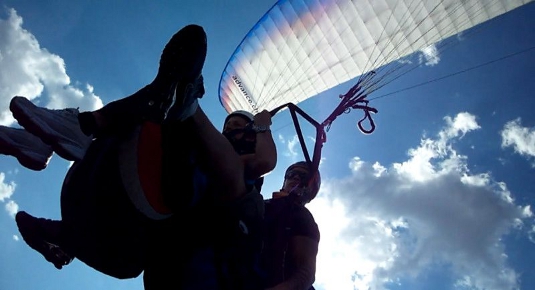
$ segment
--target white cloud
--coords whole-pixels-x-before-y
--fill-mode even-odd
[[[0,125],[11,125],[14,120],[8,108],[12,97],[18,95],[26,97],[32,100],[38,98],[39,105],[51,108],[78,107],[83,110],[92,110],[102,107],[102,100],[94,94],[93,89],[90,85],[86,85],[82,90],[71,84],[70,78],[66,73],[65,64],[62,58],[41,47],[35,37],[28,31],[22,28],[23,21],[14,9],[8,9],[8,19],[0,19]]]
[[[12,181],[9,183],[5,183],[5,174],[2,172],[0,172],[0,202],[4,202],[5,199],[9,199],[12,195],[16,187],[16,184]]]
[[[288,151],[287,152],[288,156],[295,160],[299,154],[298,153],[296,150],[296,146],[297,148],[300,143],[297,135],[294,135],[292,139],[287,141],[287,147]]]
[[[278,137],[280,143],[284,144],[286,149],[281,152],[283,156],[289,157],[292,161],[296,161],[299,156],[302,156],[302,153],[299,153],[296,149],[300,144],[299,140],[297,135],[295,135],[290,139],[287,140],[283,135],[279,134]]]
[[[532,227],[529,231],[528,233],[530,241],[533,243],[535,243],[535,226],[532,226]]]
[[[421,53],[419,57],[419,63],[423,63],[427,66],[433,66],[438,64],[440,60],[440,56],[438,50],[435,45],[431,45],[429,46],[424,48],[420,50]]]
[[[474,116],[465,112],[457,114],[454,119],[448,116],[443,119],[446,121],[446,127],[438,133],[438,139],[432,139],[429,138],[421,140],[420,147],[409,149],[408,153],[411,158],[404,162],[392,165],[401,175],[406,177],[410,180],[424,182],[434,178],[438,174],[447,174],[453,171],[461,172],[465,170],[465,157],[457,154],[451,147],[452,138],[458,137],[462,138],[466,133],[480,128],[476,121]],[[435,160],[440,161],[435,163]]]
[[[5,205],[5,209],[8,213],[10,216],[14,218],[16,213],[17,213],[19,207],[18,206],[14,201],[10,199],[14,192],[16,187],[16,184],[12,181],[8,183],[5,182],[5,174],[2,172],[0,172],[0,201],[3,202],[7,201]]]
[[[529,128],[521,126],[521,119],[517,117],[517,119],[507,122],[501,132],[502,142],[502,148],[513,147],[514,151],[519,154],[531,158],[535,157],[535,128]]]
[[[11,200],[6,203],[5,208],[9,215],[14,218],[16,214],[19,210],[19,207],[17,203],[12,200]]]
[[[18,241],[21,239],[16,235],[14,235],[12,236],[14,241]]]
[[[422,141],[419,147],[409,150],[409,160],[386,167],[376,162],[366,162],[355,156],[349,163],[351,175],[341,179],[324,180],[320,194],[309,206],[320,227],[321,237],[316,286],[320,289],[386,289],[385,283],[399,283],[400,278],[415,278],[425,270],[436,265],[444,265],[458,281],[455,285],[475,289],[513,289],[518,286],[518,274],[508,266],[501,238],[532,214],[528,207],[516,205],[505,184],[493,180],[490,173],[472,174],[467,168],[468,157],[458,154],[451,145],[466,133],[479,128],[474,116],[467,113],[460,113],[454,118],[445,118],[446,126],[435,139],[428,138]]]
[[[467,133],[474,130],[482,128],[477,124],[476,117],[466,112],[462,112],[458,114],[452,119],[449,115],[444,118],[446,122],[447,126],[443,131],[441,131],[439,135],[447,134],[445,136],[441,136],[441,138],[448,140],[453,137],[457,137],[460,136],[461,138]]]

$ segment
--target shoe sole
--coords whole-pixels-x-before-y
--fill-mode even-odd
[[[183,86],[196,80],[201,74],[206,58],[207,47],[206,34],[203,28],[197,25],[188,25],[183,28],[174,34],[163,50],[160,59],[160,67],[155,80],[161,87],[168,88],[169,92],[164,92],[168,98],[162,102],[167,107],[166,111],[176,104],[183,104],[184,95],[175,96],[175,88]]]
[[[39,118],[30,118],[31,110],[35,111],[41,109],[27,99],[22,97],[14,97],[10,103],[10,109],[14,117],[22,127],[24,127],[27,131],[40,138],[43,142],[52,147],[53,151],[66,160],[75,161],[79,159],[76,154],[70,153],[77,150],[72,150],[74,146],[61,142],[64,140],[50,132],[54,132],[50,126],[44,122],[40,122]]]
[[[201,26],[195,25],[188,25],[177,32],[166,45],[162,53],[160,60],[160,66],[164,69],[160,72],[167,76],[166,78],[173,80],[182,80],[186,82],[190,82],[194,80],[200,75],[205,62],[207,49],[206,34]]]
[[[13,147],[11,143],[4,141],[10,138],[0,138],[0,147],[5,149],[5,155],[10,155],[15,157],[21,165],[29,169],[36,171],[40,171],[46,168],[49,160],[52,154],[49,155],[43,162],[39,161],[35,161],[42,159],[42,155],[34,153],[33,152],[21,149],[22,148]]]

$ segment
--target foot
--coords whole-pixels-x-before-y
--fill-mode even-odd
[[[45,259],[54,265],[58,269],[62,269],[62,267],[69,264],[74,259],[64,251],[57,245],[49,241],[47,241],[45,237],[49,236],[58,235],[60,228],[60,221],[56,221],[40,218],[36,218],[23,211],[19,211],[16,215],[15,219],[20,233],[24,240],[30,247],[43,255]]]
[[[205,93],[203,80],[203,76],[201,75],[190,83],[185,84],[185,86],[178,86],[175,91],[174,98],[177,102],[173,103],[170,107],[165,117],[165,121],[172,121],[174,120],[183,121],[187,118],[193,115],[198,107],[198,101],[197,99],[202,97]]]
[[[196,87],[195,83],[200,79],[206,56],[207,48],[206,35],[202,27],[197,25],[188,25],[177,32],[171,39],[165,47],[162,53],[158,73],[153,82],[146,87],[150,100],[148,104],[151,108],[152,113],[147,119],[162,121],[166,118],[171,107],[185,107],[194,102],[184,102],[187,97],[187,93],[192,87]],[[200,98],[204,93],[204,88],[201,94],[196,94],[196,98]]]
[[[17,96],[10,101],[10,109],[21,126],[31,133],[37,136],[47,144],[51,146],[56,153],[63,158],[70,161],[77,161],[82,159],[93,138],[88,136],[81,131],[78,119],[78,109],[71,108],[59,110],[54,110],[38,107],[29,100],[23,97]]]
[[[25,130],[2,126],[0,126],[0,154],[10,155],[16,157],[21,165],[32,170],[37,170],[35,171],[43,170],[47,165],[52,155],[52,148],[46,144],[38,137]]]

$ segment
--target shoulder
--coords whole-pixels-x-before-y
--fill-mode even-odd
[[[309,237],[315,240],[319,241],[320,235],[319,228],[311,212],[304,206],[300,205],[296,205],[292,210],[291,219],[292,229],[295,235],[301,235]]]
[[[315,220],[312,214],[308,208],[305,207],[307,206],[301,205],[294,205],[292,209],[292,212],[294,216],[308,220],[312,222],[315,222]]]
[[[273,199],[268,199],[264,201],[265,207],[265,217],[267,225],[271,225],[278,228],[283,227],[287,230],[289,230],[289,236],[300,236],[309,238],[319,242],[320,236],[319,228],[312,214],[309,209],[302,205],[294,204],[290,198],[284,197]]]

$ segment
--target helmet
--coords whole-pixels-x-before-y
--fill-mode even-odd
[[[239,116],[246,119],[248,122],[252,122],[254,119],[254,115],[251,113],[247,111],[243,110],[238,110],[229,114],[225,119],[224,123],[226,123],[230,117],[237,116]]]
[[[316,197],[321,185],[321,178],[320,174],[318,170],[315,170],[311,175],[311,167],[308,162],[304,161],[299,161],[289,166],[286,171],[285,175],[293,169],[297,167],[301,167],[306,169],[309,173],[309,178],[306,182],[306,187],[304,192],[301,197],[301,202],[304,204],[309,202]]]

